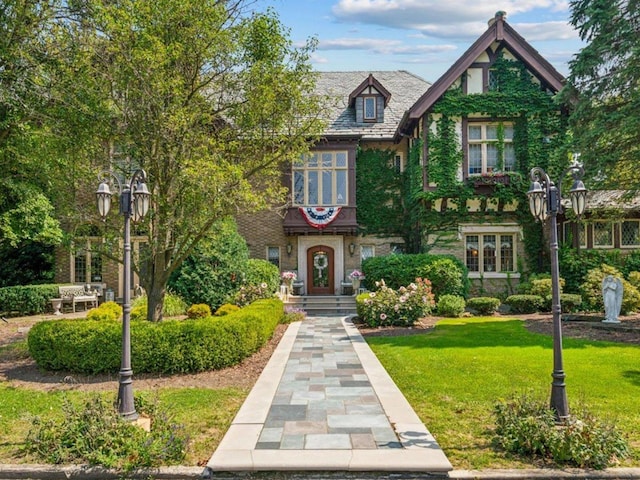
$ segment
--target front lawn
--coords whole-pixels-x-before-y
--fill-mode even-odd
[[[553,364],[551,337],[528,332],[521,320],[498,317],[441,320],[432,333],[394,337],[374,337],[367,339],[370,346],[444,450],[455,468],[513,468],[533,466],[495,450],[491,444],[493,425],[493,407],[497,400],[509,398],[515,394],[532,393],[548,398]],[[564,338],[564,366],[566,374],[567,394],[570,406],[585,405],[601,419],[614,422],[627,435],[633,450],[633,456],[624,465],[640,466],[640,409],[637,402],[640,397],[640,346]]]

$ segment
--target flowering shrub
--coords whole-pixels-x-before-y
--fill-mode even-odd
[[[306,317],[306,312],[301,309],[293,307],[285,307],[284,312],[284,319],[282,323],[286,324],[298,321],[303,321]]]
[[[393,290],[385,285],[384,281],[376,282],[377,290],[357,298],[358,304],[358,313],[369,326],[387,326],[391,325],[406,326],[412,326],[418,319],[427,315],[431,312],[435,304],[430,281],[426,279],[416,278],[415,282],[406,287],[402,286],[397,290]]]
[[[357,270],[353,270],[349,275],[349,278],[352,279],[364,279],[365,277],[365,275],[360,271],[356,269]]]
[[[282,280],[289,281],[294,281],[297,279],[297,275],[296,272],[290,271],[283,271],[281,275]]]
[[[260,299],[265,299],[273,297],[273,294],[268,287],[267,283],[265,281],[259,285],[243,285],[232,298],[231,303],[241,307],[246,306]]]

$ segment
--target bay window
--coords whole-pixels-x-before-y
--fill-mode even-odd
[[[515,272],[516,261],[515,234],[489,233],[487,234],[474,234],[465,236],[465,261],[469,272],[488,273],[500,273]]]
[[[347,151],[322,151],[304,155],[293,165],[293,204],[299,206],[338,206],[347,205],[348,198],[347,183],[348,168],[347,161]]]

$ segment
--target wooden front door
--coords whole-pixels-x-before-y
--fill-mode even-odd
[[[307,250],[307,291],[309,295],[334,295],[334,250],[330,247],[321,245],[312,247]]]

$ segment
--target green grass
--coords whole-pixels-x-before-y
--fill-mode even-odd
[[[526,462],[506,455],[492,447],[493,407],[497,400],[526,392],[537,394],[548,398],[553,366],[552,337],[527,332],[521,320],[488,317],[442,320],[431,334],[396,337],[374,337],[367,340],[370,346],[441,446],[456,468],[477,468],[532,467]],[[626,433],[633,449],[633,457],[625,464],[640,466],[640,410],[637,405],[640,394],[640,347],[613,343],[585,341],[565,338],[563,351],[569,406],[584,405],[603,420],[612,421]]]
[[[176,422],[184,424],[190,435],[190,445],[185,463],[189,465],[197,465],[207,461],[224,435],[237,411],[249,391],[236,389],[221,389],[217,390],[194,388],[175,389],[166,388],[148,392],[136,390],[136,394],[142,394],[151,401],[156,399],[173,415]],[[61,408],[64,398],[77,402],[95,393],[74,391],[60,392],[44,392],[27,389],[10,387],[0,383],[0,459],[0,463],[27,463],[36,461],[23,453],[22,448],[33,417],[54,418],[61,415]],[[104,392],[105,397],[115,399],[116,392]]]

